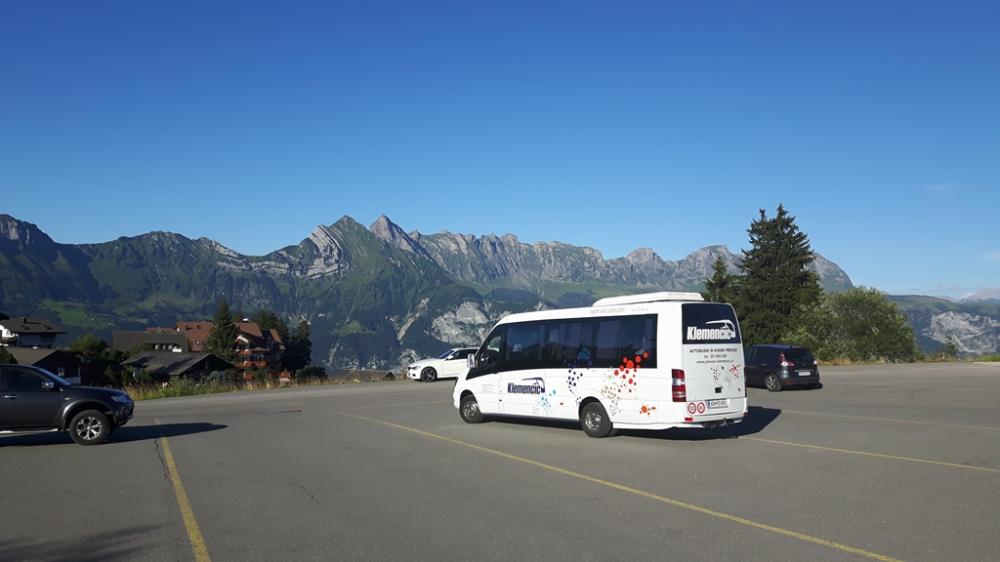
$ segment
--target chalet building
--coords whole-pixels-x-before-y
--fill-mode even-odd
[[[164,382],[178,378],[185,378],[197,380],[233,369],[234,365],[210,353],[175,353],[168,351],[146,351],[126,361],[122,364],[134,377],[140,372],[146,372],[156,380]]]
[[[188,352],[188,339],[184,334],[172,329],[157,328],[144,331],[113,331],[112,346],[114,350],[125,353],[131,353],[137,350],[146,351],[164,351],[176,353],[183,353]]]
[[[245,321],[236,323],[239,333],[236,339],[236,350],[239,358],[238,367],[245,369],[276,368],[280,366],[280,359],[285,347],[276,329],[263,330],[254,322]]]
[[[176,331],[185,335],[188,343],[189,351],[193,353],[199,353],[204,351],[204,347],[208,339],[209,334],[214,327],[214,323],[210,321],[178,321],[176,325]]]
[[[39,367],[62,377],[75,384],[88,384],[96,381],[88,380],[82,368],[81,360],[73,353],[63,350],[43,348],[8,347],[7,351],[17,364],[22,365]]]
[[[233,343],[233,351],[239,356],[235,366],[240,369],[277,369],[280,365],[281,354],[285,349],[285,345],[277,331],[273,329],[262,330],[256,322],[246,320],[235,323],[238,335]],[[208,337],[215,325],[210,321],[179,321],[172,333],[183,335],[186,341],[186,351],[190,353],[204,353]],[[154,328],[146,331],[160,336],[170,332],[170,328]]]
[[[67,332],[55,323],[42,319],[19,317],[0,319],[0,345],[11,347],[40,348],[51,349],[57,336]]]

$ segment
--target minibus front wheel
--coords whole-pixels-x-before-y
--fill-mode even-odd
[[[459,410],[461,418],[467,423],[479,423],[484,421],[485,417],[480,409],[478,402],[473,394],[470,393],[465,395],[461,398]]]

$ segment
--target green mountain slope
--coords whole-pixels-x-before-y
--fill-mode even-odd
[[[175,233],[157,232],[96,244],[72,245],[55,243],[34,225],[0,214],[0,311],[12,314],[36,314],[60,320],[70,332],[68,339],[86,330],[109,336],[112,329],[173,325],[177,320],[210,318],[219,299],[226,297],[237,311],[271,309],[292,322],[310,321],[315,361],[334,367],[393,367],[417,357],[435,354],[452,345],[478,343],[487,330],[504,314],[552,306],[581,306],[607,295],[653,290],[696,290],[707,277],[714,257],[721,254],[734,268],[736,257],[723,246],[705,247],[676,262],[661,259],[652,250],[640,249],[623,258],[605,260],[597,250],[560,243],[524,244],[512,235],[479,237],[445,233],[433,235],[408,234],[384,216],[367,228],[346,216],[331,225],[319,226],[298,244],[261,256],[245,256],[206,238],[191,239]],[[826,264],[830,279],[849,285],[849,278],[833,264]]]

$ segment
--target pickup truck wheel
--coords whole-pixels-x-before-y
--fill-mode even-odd
[[[96,410],[86,410],[76,414],[71,420],[68,429],[71,438],[78,444],[87,446],[100,444],[106,441],[111,431],[110,423],[106,415]]]
[[[421,373],[421,380],[424,382],[434,382],[437,378],[437,374],[435,369],[430,367],[426,367]]]

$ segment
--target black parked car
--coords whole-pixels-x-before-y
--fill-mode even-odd
[[[748,386],[763,386],[774,393],[790,386],[799,386],[811,389],[820,387],[820,375],[816,361],[809,349],[803,347],[779,344],[769,344],[765,345],[753,345],[745,351],[746,359],[745,375]]]
[[[68,431],[74,442],[83,445],[93,445],[103,443],[115,429],[125,424],[133,415],[134,403],[126,393],[117,390],[73,385],[60,377],[43,369],[28,366],[0,364],[0,432],[38,431],[55,429]]]

